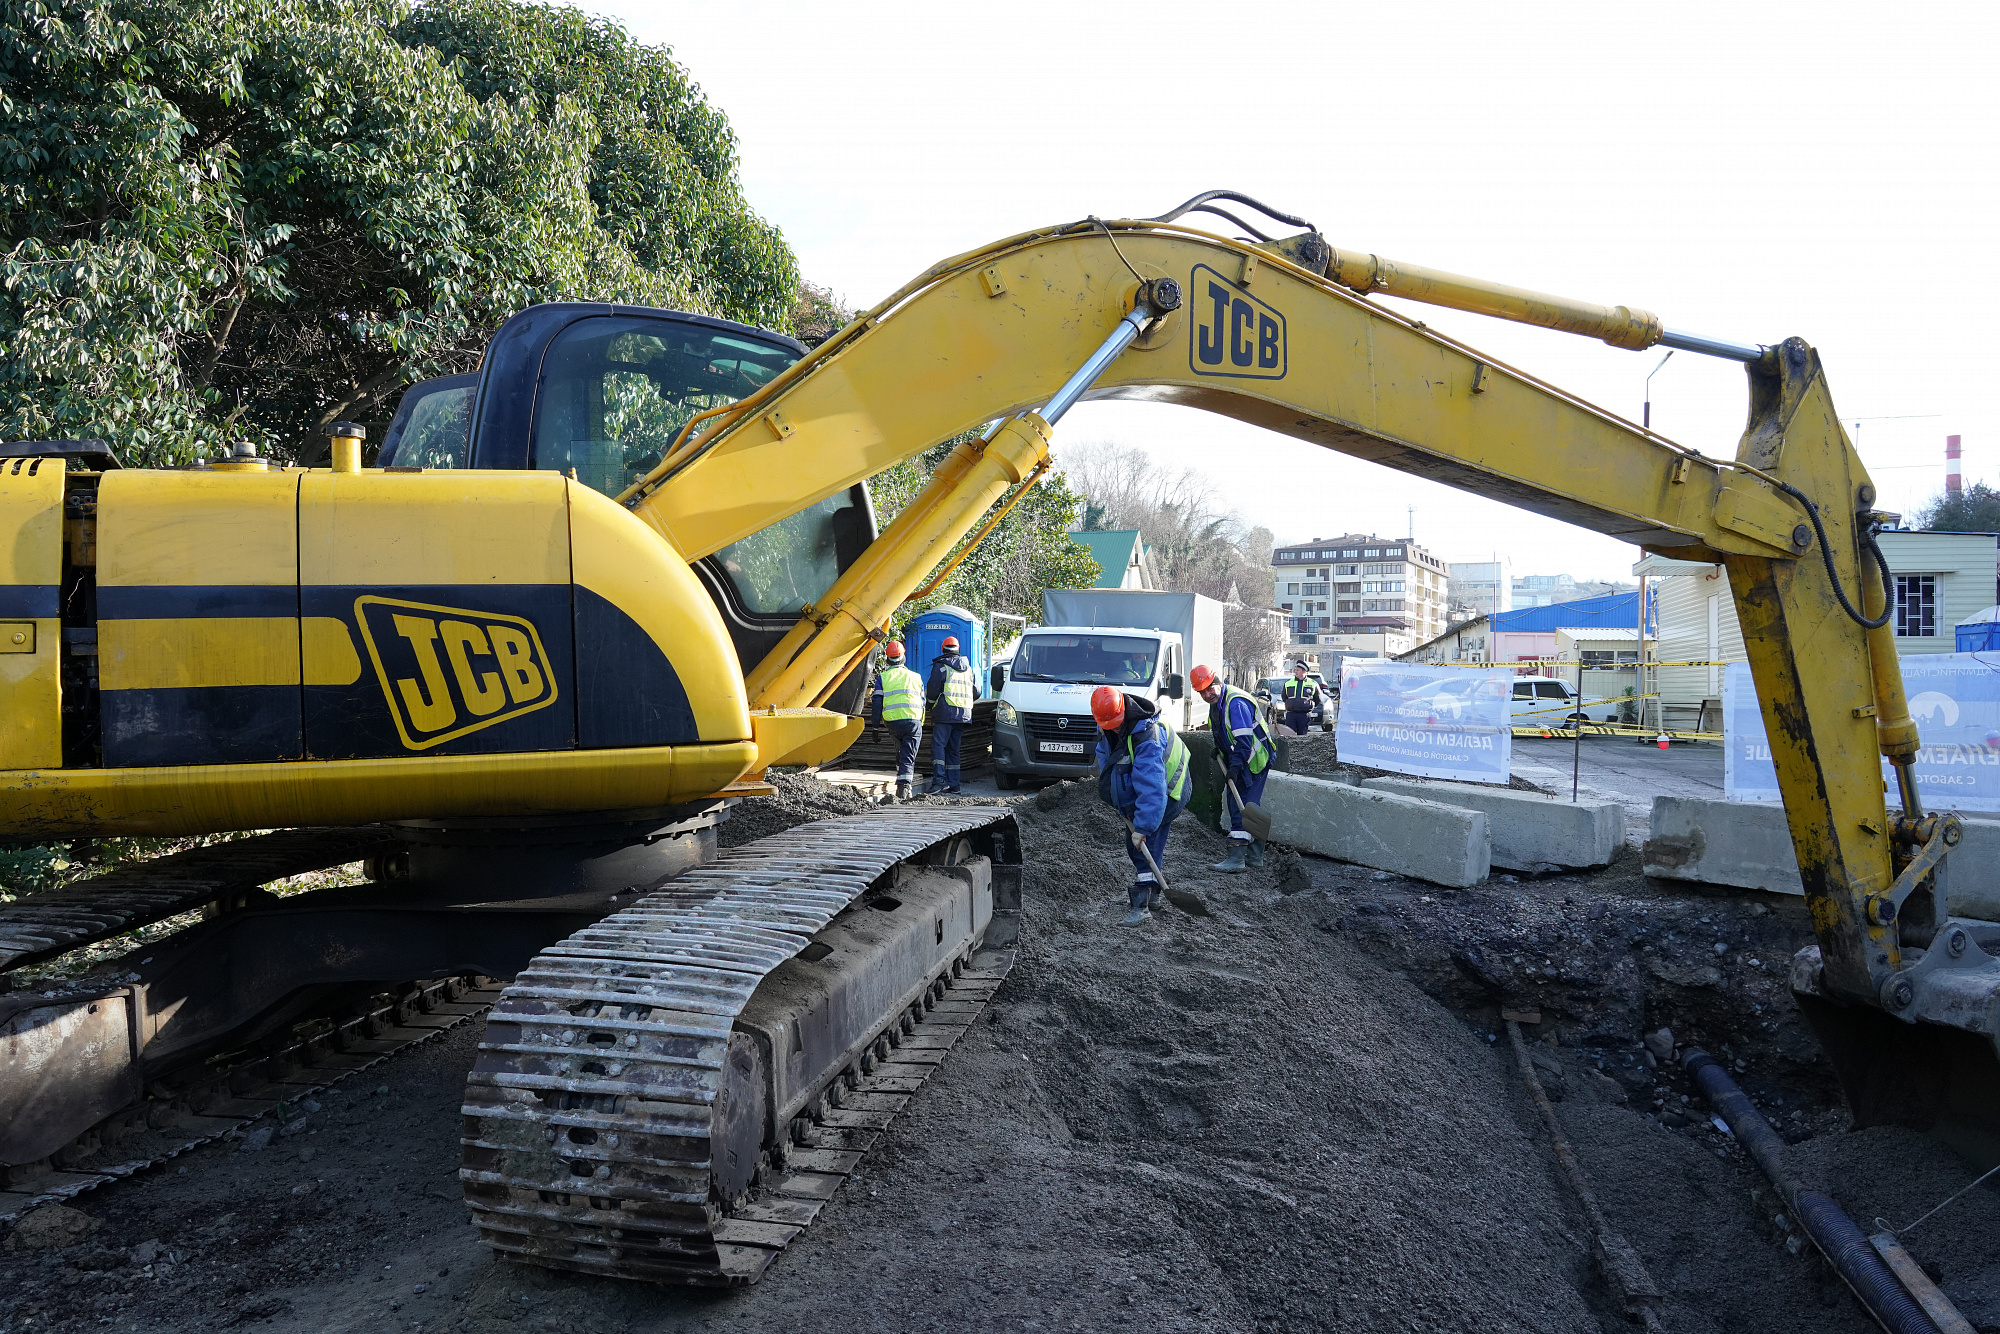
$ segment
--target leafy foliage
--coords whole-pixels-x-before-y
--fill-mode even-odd
[[[2000,532],[2000,490],[1982,482],[1974,482],[1960,491],[1941,493],[1919,509],[1914,517],[1918,528],[1952,532]]]
[[[1273,588],[1270,572],[1274,535],[1263,527],[1246,527],[1239,515],[1216,508],[1213,482],[1194,470],[1169,475],[1155,466],[1143,449],[1100,445],[1086,447],[1072,457],[1072,476],[1086,497],[1085,530],[1139,530],[1163,589],[1195,593],[1251,607],[1270,607]]]
[[[318,426],[338,418],[377,419],[407,380],[470,368],[492,328],[522,305],[553,299],[629,300],[782,324],[795,300],[796,265],[780,236],[742,201],[729,125],[667,53],[574,10],[498,0],[166,0],[0,0],[0,435],[15,438],[106,437],[137,463],[176,463],[240,441],[283,456],[320,445]]]

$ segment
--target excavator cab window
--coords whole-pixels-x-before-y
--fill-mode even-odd
[[[855,503],[850,492],[842,491],[720,550],[716,556],[734,586],[744,610],[753,615],[781,614],[792,618],[833,583],[843,568],[841,526]]]
[[[412,384],[405,392],[396,414],[384,436],[377,465],[431,468],[463,468],[468,466],[472,414],[478,376],[469,374],[434,378]]]
[[[648,472],[692,416],[747,396],[799,358],[793,348],[692,322],[632,316],[602,316],[575,321],[552,341],[545,356],[536,404],[529,467],[546,470],[575,471],[578,480],[607,495],[616,495]]]

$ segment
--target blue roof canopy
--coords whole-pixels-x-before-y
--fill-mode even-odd
[[[1634,591],[1495,613],[1489,617],[1489,626],[1492,632],[1543,633],[1573,627],[1635,629],[1638,616],[1638,591]],[[1649,596],[1647,633],[1657,633],[1657,602]]]

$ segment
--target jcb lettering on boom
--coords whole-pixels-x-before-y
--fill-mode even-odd
[[[1197,264],[1191,274],[1190,368],[1198,375],[1234,378],[1283,379],[1288,363],[1285,317],[1273,307],[1247,293],[1214,269]]]
[[[357,598],[354,609],[378,680],[405,748],[418,751],[551,705],[556,700],[555,677],[535,625],[526,618],[370,596]]]

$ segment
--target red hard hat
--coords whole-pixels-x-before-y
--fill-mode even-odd
[[[904,657],[904,647],[900,640],[889,640],[885,645],[885,657],[892,659],[898,659]]]
[[[1115,729],[1123,720],[1125,709],[1123,692],[1107,685],[1097,687],[1091,698],[1091,708],[1094,719],[1102,729]]]
[[[959,641],[953,636],[948,636],[943,639],[941,647],[946,651],[953,652],[957,651],[959,647]]]
[[[1197,664],[1189,671],[1189,681],[1197,692],[1206,690],[1215,680],[1215,674],[1211,668],[1205,664]]]

